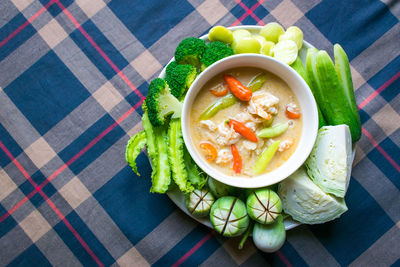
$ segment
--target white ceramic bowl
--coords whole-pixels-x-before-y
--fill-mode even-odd
[[[256,188],[271,185],[280,182],[299,168],[304,162],[310,154],[316,138],[318,127],[318,115],[316,103],[309,87],[299,74],[290,67],[270,57],[257,54],[241,54],[225,58],[211,65],[196,78],[185,97],[181,121],[184,141],[190,154],[195,161],[208,175],[221,182],[233,186],[243,188]],[[301,107],[303,124],[301,138],[296,150],[288,160],[279,167],[270,172],[252,177],[244,177],[227,175],[212,167],[196,149],[190,134],[190,115],[193,103],[197,95],[207,81],[216,75],[225,71],[237,67],[256,67],[267,71],[276,75],[286,82],[298,99]]]

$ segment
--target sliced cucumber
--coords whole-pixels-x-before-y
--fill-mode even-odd
[[[293,63],[296,59],[298,55],[298,49],[296,43],[292,40],[282,40],[277,43],[272,49],[273,55],[274,53],[274,58],[284,63],[289,65]]]

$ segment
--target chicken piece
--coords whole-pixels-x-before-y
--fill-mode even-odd
[[[257,143],[245,140],[242,143],[242,147],[243,147],[248,150],[255,150],[257,147]]]
[[[256,155],[259,155],[263,152],[264,148],[264,142],[265,144],[264,140],[260,138],[258,142],[257,143],[257,147],[255,151]]]
[[[254,131],[256,131],[257,127],[257,123],[251,121],[246,123],[245,122],[245,126],[249,128]]]
[[[248,112],[252,114],[255,114],[267,120],[271,119],[271,114],[277,114],[278,111],[276,106],[279,102],[279,98],[278,98],[264,90],[262,90],[254,93],[250,101],[249,100]]]
[[[207,128],[211,131],[214,132],[217,128],[217,127],[213,121],[209,120],[201,120],[200,123],[203,127]]]
[[[235,131],[231,128],[225,122],[221,122],[218,126],[218,134],[219,134],[216,138],[216,140],[217,144],[221,145],[221,146],[234,144],[238,142],[239,141],[241,136]]]
[[[290,137],[287,137],[283,139],[282,140],[279,145],[278,151],[281,152],[288,150],[294,143],[294,138]]]
[[[225,149],[221,149],[218,151],[218,155],[216,161],[217,164],[225,164],[232,161],[233,157],[231,153],[230,149],[224,148]]]

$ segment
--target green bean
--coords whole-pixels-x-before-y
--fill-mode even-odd
[[[256,76],[249,82],[248,86],[252,92],[254,92],[258,90],[263,86],[267,79],[267,75],[265,73],[261,73]]]
[[[278,140],[273,143],[263,151],[261,155],[254,166],[253,172],[256,174],[260,174],[263,170],[264,171],[268,164],[271,160],[275,154],[279,147],[280,141]]]
[[[262,123],[265,128],[270,127],[271,127],[272,124],[274,120],[274,117],[270,116],[272,117],[268,120],[263,120],[263,121]]]
[[[257,135],[258,137],[267,138],[272,138],[278,136],[282,134],[288,129],[289,125],[288,123],[282,123],[274,125],[274,126],[262,129]]]
[[[228,94],[209,106],[200,116],[200,120],[206,120],[211,118],[212,117],[221,110],[231,106],[238,102],[238,100],[234,95],[230,94]]]

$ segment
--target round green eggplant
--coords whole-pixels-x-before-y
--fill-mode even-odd
[[[276,219],[282,212],[282,203],[279,197],[275,192],[270,189],[265,188],[261,188],[254,191],[247,197],[246,205],[248,214],[250,218],[261,224],[268,224],[273,223]]]
[[[213,226],[216,231],[224,236],[229,237],[239,236],[245,232],[249,225],[249,218],[247,214],[246,207],[243,201],[235,197],[229,196],[225,196],[220,198],[215,202],[211,208],[210,215],[210,220]]]
[[[203,217],[208,215],[213,204],[215,200],[214,196],[205,188],[201,189],[196,189],[190,193],[186,195],[186,206],[190,213],[198,217]]]

